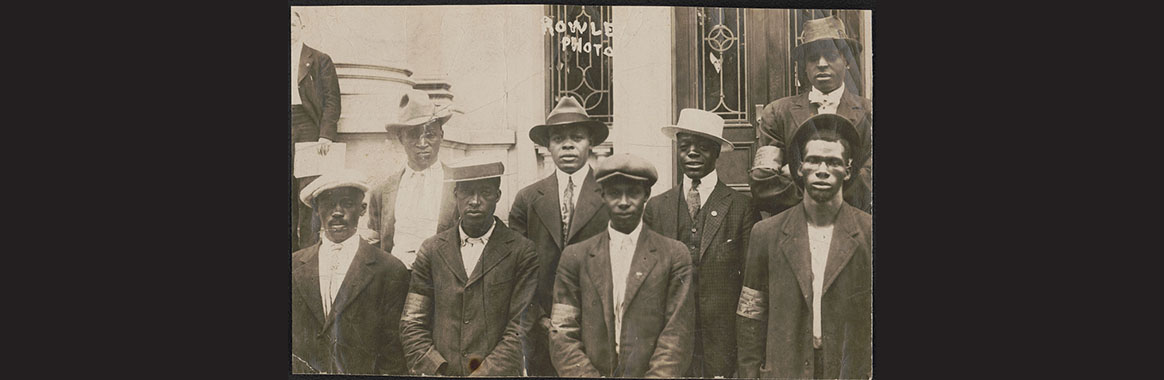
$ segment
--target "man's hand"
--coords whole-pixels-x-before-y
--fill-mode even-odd
[[[791,175],[789,167],[786,163],[785,165],[782,166],[780,170],[780,174],[790,177]]]
[[[329,151],[330,145],[332,141],[326,138],[321,138],[317,141],[320,143],[318,151],[319,155],[327,155]]]
[[[546,317],[542,318],[540,322],[542,327],[545,328],[545,331],[550,332],[552,327],[551,326],[551,322],[550,318]]]

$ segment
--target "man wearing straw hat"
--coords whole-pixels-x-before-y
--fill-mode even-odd
[[[853,157],[861,156],[860,136],[847,118],[834,114],[820,114],[805,120],[791,140],[790,154],[797,158],[792,169],[798,184],[803,186],[805,195],[801,203],[777,215],[755,224],[751,236],[745,275],[738,308],[739,376],[751,378],[870,378],[872,374],[872,223],[870,215],[842,201],[843,189],[854,182]]]
[[[422,242],[438,232],[454,227],[456,208],[452,183],[444,181],[445,172],[438,155],[443,141],[443,126],[452,116],[447,107],[440,109],[434,105],[426,92],[418,90],[411,90],[401,97],[399,121],[387,124],[386,129],[390,138],[395,137],[402,145],[407,155],[407,165],[393,173],[371,194],[367,234],[367,240],[402,260],[410,269],[416,258],[416,252]]]
[[[716,164],[721,152],[731,152],[735,146],[722,137],[724,119],[712,112],[691,108],[681,110],[677,125],[662,127],[663,134],[677,142],[676,160],[684,174],[681,184],[649,200],[645,207],[644,221],[650,228],[664,236],[681,241],[687,248],[694,264],[695,314],[695,338],[694,357],[688,377],[732,377],[737,368],[735,314],[743,276],[742,270],[750,232],[759,217],[751,205],[749,197],[734,190],[718,179]]]
[[[303,203],[312,207],[322,222],[323,233],[320,241],[292,254],[292,355],[293,373],[381,374],[404,375],[406,370],[396,316],[401,314],[409,283],[409,274],[401,262],[380,249],[361,240],[356,234],[359,218],[365,213],[367,205],[363,200],[368,187],[360,173],[350,169],[323,174],[305,188],[300,196]]]
[[[796,131],[796,127],[813,115],[824,114],[836,114],[848,119],[858,132],[862,149],[866,154],[861,157],[853,157],[855,168],[869,167],[862,171],[862,180],[845,189],[844,198],[850,205],[872,213],[871,192],[871,180],[872,164],[866,160],[872,153],[871,112],[873,102],[857,95],[855,88],[846,88],[845,79],[851,75],[860,75],[851,68],[861,48],[860,43],[847,36],[843,22],[835,16],[805,21],[802,37],[803,44],[793,49],[791,58],[801,66],[801,80],[809,82],[812,87],[809,92],[779,99],[767,105],[759,114],[758,145],[750,175],[750,181],[755,207],[774,215],[800,202],[803,195],[792,182],[789,163],[797,157],[788,157],[786,145]]]
[[[500,185],[505,166],[497,159],[472,157],[448,166],[446,181],[455,182],[455,194],[461,217],[457,225],[424,241],[413,267],[411,283],[400,325],[411,374],[453,376],[521,376],[523,367],[522,339],[527,333],[532,320],[523,312],[531,301],[536,286],[538,262],[533,243],[507,227],[494,214],[501,195]],[[385,315],[389,320],[395,315]]]
[[[556,169],[553,174],[520,190],[517,194],[509,215],[509,226],[534,242],[539,258],[541,271],[533,303],[529,310],[535,322],[525,346],[528,374],[532,376],[558,376],[549,358],[549,319],[555,275],[561,252],[566,246],[582,241],[605,230],[608,219],[608,212],[588,162],[591,155],[591,147],[601,144],[608,136],[609,130],[604,123],[589,118],[584,108],[573,97],[564,96],[550,113],[545,124],[533,127],[529,133],[530,140],[550,150]]]

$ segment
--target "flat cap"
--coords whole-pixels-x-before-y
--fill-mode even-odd
[[[658,178],[657,172],[653,164],[646,160],[640,157],[626,153],[613,155],[599,162],[595,170],[595,175],[596,181],[600,182],[618,176],[626,177],[627,178],[647,182],[648,186],[653,186]]]
[[[471,156],[446,165],[444,182],[461,182],[504,176],[504,171],[503,158],[489,155],[484,156]]]
[[[363,174],[353,169],[344,169],[325,173],[310,183],[301,191],[300,196],[301,201],[311,207],[314,199],[325,191],[343,187],[354,187],[366,193],[369,189]]]

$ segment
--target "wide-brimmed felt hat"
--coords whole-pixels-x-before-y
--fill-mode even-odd
[[[529,132],[529,136],[532,141],[542,146],[548,147],[548,136],[551,129],[555,127],[578,125],[584,126],[589,129],[591,138],[590,145],[595,147],[605,141],[609,134],[609,130],[604,123],[590,118],[582,105],[571,96],[563,96],[547,117],[545,124],[533,127]]]
[[[703,110],[691,108],[681,109],[679,119],[676,125],[665,126],[661,128],[662,133],[669,138],[673,139],[677,139],[676,134],[680,132],[696,135],[710,139],[720,144],[720,152],[729,152],[734,150],[734,145],[729,141],[722,137],[723,128],[725,123],[724,119],[715,113]]]
[[[451,104],[439,107],[433,103],[427,92],[413,89],[408,91],[403,95],[399,104],[400,110],[398,120],[386,124],[385,129],[389,132],[394,132],[397,128],[418,126],[426,124],[434,121],[442,125],[452,116],[451,108]]]
[[[849,148],[853,151],[848,152],[848,156],[855,161],[862,156],[862,149],[861,140],[856,129],[848,119],[836,114],[819,114],[809,118],[800,124],[791,140],[792,144],[789,148],[791,163],[789,168],[791,173],[799,178],[799,171],[802,154],[802,148],[809,138],[818,132],[830,130],[836,131],[840,138],[848,141]],[[852,174],[846,184],[848,184],[857,177],[857,168],[849,168]]]
[[[802,44],[795,47],[792,51],[792,58],[794,62],[801,60],[804,48],[814,42],[821,41],[828,41],[848,43],[854,54],[859,53],[863,46],[855,39],[851,38],[846,32],[843,21],[834,16],[829,16],[824,18],[809,20],[805,21],[801,36]]]
[[[335,171],[324,173],[302,189],[300,195],[300,200],[305,204],[309,206],[313,206],[312,202],[319,195],[328,190],[344,187],[354,187],[366,193],[369,189],[365,176],[357,170],[345,168]]]
[[[503,162],[503,158],[486,155],[484,156],[470,156],[445,165],[445,175],[444,182],[464,182],[503,176],[505,170]]]
[[[628,153],[622,153],[613,155],[603,160],[594,168],[595,172],[595,178],[597,182],[602,182],[615,177],[624,177],[635,180],[647,182],[648,186],[653,186],[658,179],[658,175],[654,165],[645,159]]]

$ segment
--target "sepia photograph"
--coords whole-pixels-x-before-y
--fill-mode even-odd
[[[870,379],[873,375],[873,11],[869,9],[809,9],[531,4],[525,5],[289,6],[288,74],[290,297],[289,374],[486,377]]]

